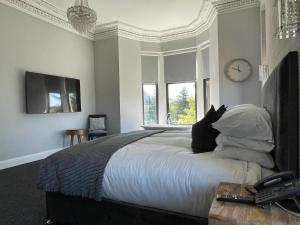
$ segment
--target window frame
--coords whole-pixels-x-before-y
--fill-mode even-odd
[[[207,80],[209,83],[209,92],[210,90],[210,85],[211,87],[210,80],[211,82],[210,78],[207,78],[203,79],[203,103],[204,113],[205,115],[208,111],[210,107],[210,106],[207,105],[208,102],[207,101],[206,95],[207,89]],[[209,93],[209,97],[211,97],[210,95]],[[211,104],[211,101],[210,102]]]
[[[169,110],[169,85],[175,84],[179,84],[194,83],[195,87],[195,124],[197,121],[197,110],[198,112],[197,105],[197,82],[195,81],[185,81],[183,82],[176,82],[166,83],[166,94],[167,114],[168,116]],[[189,125],[193,125],[193,123],[189,124],[172,123],[172,122],[169,124],[174,125],[183,125],[181,126]]]
[[[144,99],[144,85],[155,85],[156,93],[155,91],[156,95],[156,124],[159,124],[159,104],[158,87],[158,83],[151,83],[145,82],[147,83],[142,83],[142,100],[143,116],[143,125],[148,125],[150,124],[145,124],[145,111],[144,106],[145,102]]]

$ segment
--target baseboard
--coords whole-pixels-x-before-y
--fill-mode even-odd
[[[65,148],[58,148],[60,149],[55,149],[37,153],[15,158],[10,159],[2,161],[0,161],[0,170],[6,169],[12,167],[28,163],[43,159]]]

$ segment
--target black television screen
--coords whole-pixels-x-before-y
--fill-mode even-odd
[[[61,77],[30,72],[26,72],[25,82],[26,84],[26,109],[27,113],[32,114],[60,113],[67,112],[80,112],[81,110],[80,80],[69,78]]]

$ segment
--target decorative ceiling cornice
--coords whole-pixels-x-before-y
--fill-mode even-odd
[[[193,22],[186,26],[165,30],[160,31],[152,30],[148,30],[137,27],[118,21],[112,22],[97,26],[95,32],[95,39],[98,40],[105,39],[111,37],[115,35],[140,41],[149,42],[157,42],[157,43],[170,41],[194,37],[199,34],[208,29],[213,21],[216,15],[216,11],[210,2],[205,1],[203,4],[199,13],[199,15]]]
[[[198,17],[188,25],[172,29],[158,31],[156,30],[148,30],[137,27],[118,21],[102,24],[97,26],[94,33],[90,33],[87,35],[83,35],[79,34],[72,28],[67,19],[66,14],[64,11],[49,3],[45,0],[0,0],[0,3],[7,5],[33,16],[69,31],[92,40],[99,40],[108,38],[114,36],[119,36],[140,41],[151,42],[156,42],[158,43],[194,37],[200,34],[209,28],[214,19],[218,13],[225,13],[247,8],[259,6],[259,0],[207,0],[203,1]]]
[[[2,3],[16,9],[49,23],[57,26],[66,30],[92,40],[94,39],[94,35],[95,34],[91,33],[87,35],[82,35],[75,31],[67,20],[67,19],[62,16],[62,15],[57,13],[53,11],[49,8],[37,3],[39,1],[25,0],[0,0],[0,3]]]
[[[254,7],[259,7],[260,5],[260,0],[210,0],[212,4],[216,9],[218,13],[218,14],[229,13],[235,11],[249,8]]]

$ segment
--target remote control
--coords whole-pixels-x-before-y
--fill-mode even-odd
[[[255,204],[255,197],[253,196],[246,196],[230,195],[217,195],[217,201],[232,202],[242,203],[251,204]]]

